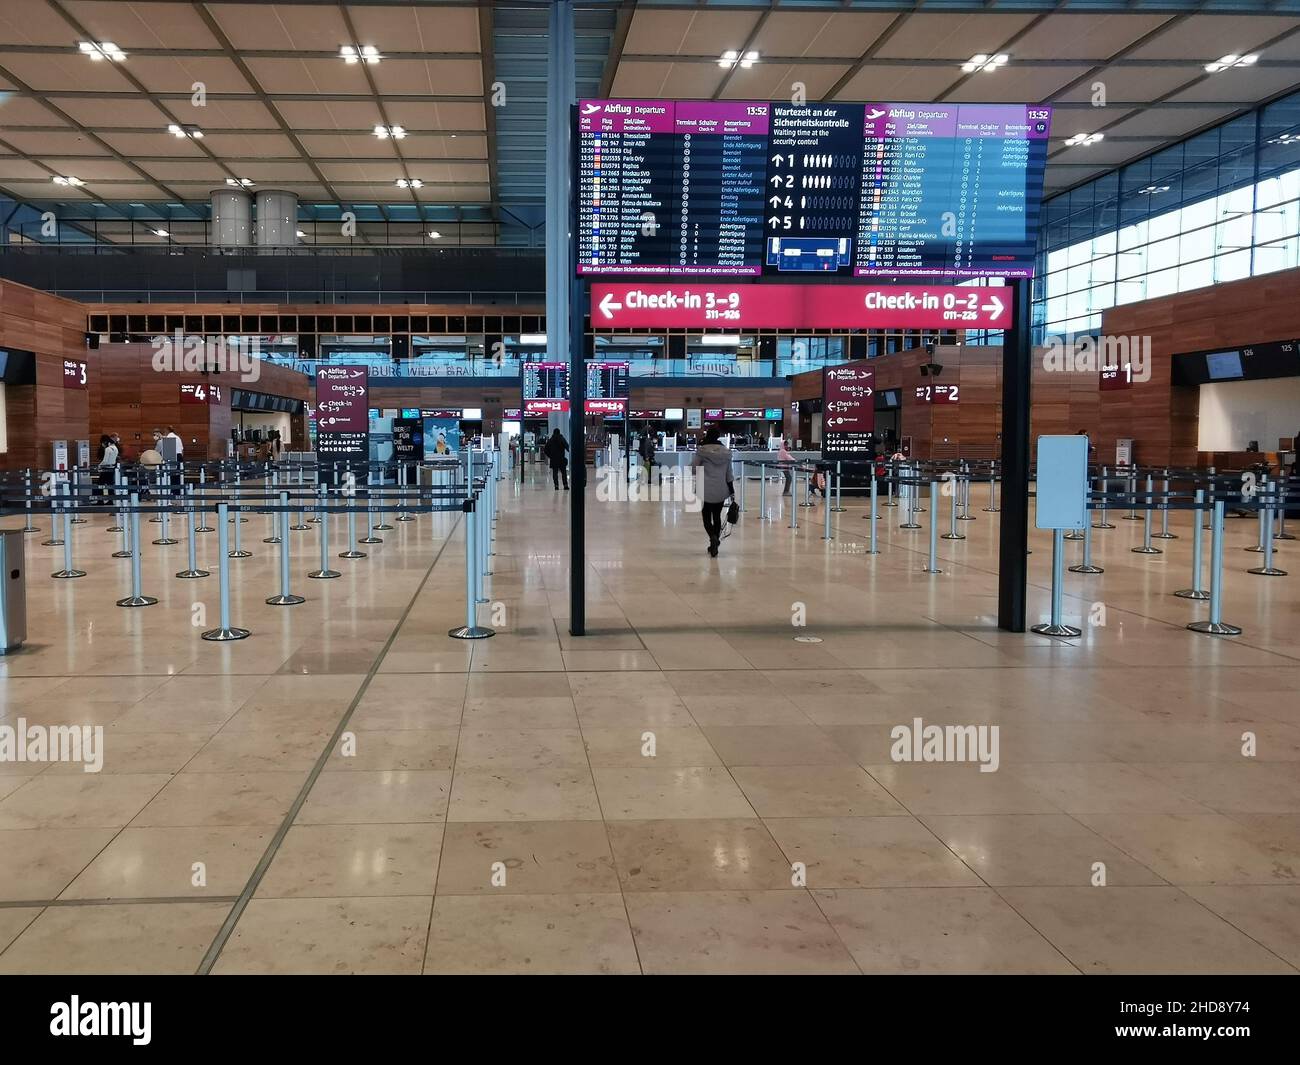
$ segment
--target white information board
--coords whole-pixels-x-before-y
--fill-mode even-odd
[[[1037,464],[1035,525],[1039,529],[1059,529],[1082,530],[1087,522],[1088,460],[1088,437],[1080,435],[1063,436],[1040,436],[1037,441]]]

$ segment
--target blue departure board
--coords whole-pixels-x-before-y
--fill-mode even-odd
[[[781,103],[733,101],[586,100],[578,104],[578,272],[591,275],[774,275],[1025,277],[1032,275],[1052,108],[1019,104]]]

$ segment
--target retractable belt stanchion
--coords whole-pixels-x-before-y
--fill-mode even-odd
[[[1072,572],[1083,574],[1098,574],[1105,572],[1103,568],[1092,564],[1092,524],[1087,513],[1089,507],[1088,490],[1085,485],[1085,515],[1082,533],[1083,545],[1082,561],[1078,564],[1067,568]],[[1104,489],[1100,495],[1104,506]]]
[[[842,475],[841,460],[836,460],[834,472],[835,478],[835,506],[832,508],[833,512],[843,512],[842,501]]]
[[[894,484],[898,476],[898,463],[892,460],[888,463],[887,472],[887,496],[886,500],[882,505],[885,507],[893,508],[899,505],[894,496]]]
[[[798,486],[797,473],[792,476],[791,486],[790,519],[789,528],[793,530],[797,530],[797,490]]]
[[[830,488],[829,478],[823,488],[824,526],[822,540],[827,541],[834,539],[832,533],[831,516],[832,512]],[[829,469],[827,473],[829,477]]]
[[[1062,624],[1062,603],[1064,575],[1063,571],[1064,555],[1064,529],[1053,529],[1051,607],[1050,623],[1031,626],[1031,631],[1043,635],[1074,638],[1082,635],[1080,628]]]
[[[279,540],[281,546],[280,565],[280,593],[265,600],[268,605],[279,606],[288,606],[300,604],[305,601],[304,597],[292,594],[290,590],[290,539],[288,535],[289,527],[289,500],[287,492],[282,491],[279,496],[281,509],[277,515],[281,530]]]
[[[273,544],[281,543],[281,539],[278,533],[279,517],[275,510],[269,509],[269,504],[278,494],[278,471],[271,470],[269,488],[264,485],[264,498],[268,506],[267,512],[269,521],[268,536],[263,538],[262,543]]]
[[[27,534],[41,531],[32,524],[32,502],[34,490],[34,483],[32,475],[32,470],[29,468],[24,471],[26,488],[25,517],[25,523],[22,531]]]
[[[169,533],[169,515],[170,507],[160,498],[157,502],[161,509],[159,516],[161,527],[160,536],[152,541],[153,545],[168,546],[178,543],[176,539],[171,537]],[[170,482],[167,487],[162,494],[169,494],[170,488]],[[170,474],[166,474],[168,481],[170,481]]]
[[[1084,534],[1082,530],[1076,530],[1072,529],[1063,534],[1063,539],[1067,541],[1080,541],[1084,540]],[[1086,488],[1085,490],[1085,507],[1086,505]]]
[[[1152,546],[1151,515],[1154,501],[1153,494],[1153,477],[1148,473],[1146,484],[1144,519],[1143,542],[1142,546],[1130,549],[1132,553],[1153,554],[1159,554],[1163,551]]]
[[[230,584],[229,559],[234,553],[227,550],[229,537],[227,517],[228,505],[223,502],[217,506],[218,516],[217,525],[219,540],[218,574],[219,578],[219,627],[202,633],[202,640],[213,642],[223,642],[245,639],[251,634],[249,630],[232,626],[230,618]],[[236,531],[240,523],[236,522]]]
[[[1162,481],[1162,489],[1163,501],[1161,507],[1161,528],[1159,532],[1153,534],[1154,538],[1167,539],[1176,539],[1177,535],[1169,532],[1169,508],[1170,482],[1168,470],[1166,468]]]
[[[770,520],[767,510],[766,503],[766,468],[764,464],[760,462],[755,464],[759,470],[760,492],[758,521],[766,521]]]
[[[394,530],[395,526],[386,521],[386,513],[384,491],[386,483],[386,469],[382,467],[377,471],[379,494],[378,522],[371,527],[375,530],[382,531]]]
[[[382,543],[383,539],[374,535],[373,515],[372,490],[375,483],[375,473],[372,469],[367,471],[367,502],[366,515],[367,535],[361,538],[356,542],[366,544],[377,544]]]
[[[922,571],[933,574],[943,573],[937,566],[937,532],[938,506],[936,501],[938,496],[938,482],[931,480],[929,489],[931,503],[929,525],[929,552],[927,564]]]
[[[989,487],[989,505],[982,509],[986,512],[993,513],[998,513],[999,509],[996,502],[996,465],[990,462]]]
[[[1205,490],[1197,489],[1195,493],[1195,509],[1193,513],[1192,570],[1192,584],[1190,588],[1179,590],[1172,593],[1177,597],[1195,600],[1205,600],[1209,598],[1208,593],[1201,587],[1202,573],[1202,552],[1203,528],[1199,514],[1205,500]]]
[[[117,601],[116,605],[123,607],[144,607],[156,604],[158,600],[154,597],[142,595],[142,584],[140,546],[141,542],[140,525],[139,498],[138,493],[132,492],[129,499],[130,507],[129,519],[131,550],[131,595]]]
[[[1249,574],[1269,576],[1287,576],[1287,571],[1273,567],[1274,540],[1273,514],[1277,496],[1277,490],[1281,482],[1266,482],[1261,509],[1263,520],[1263,565],[1247,570]],[[65,539],[70,540],[71,536],[70,529],[65,526]]]
[[[952,489],[950,514],[949,531],[941,535],[943,539],[954,540],[966,540],[966,535],[957,531],[958,510],[960,489],[958,481],[949,479],[948,483]],[[937,518],[937,505],[933,504],[935,509]]]
[[[745,513],[746,471],[746,467],[748,464],[744,459],[739,460],[740,486],[739,497],[738,502],[741,513]]]
[[[1279,483],[1282,487],[1282,495],[1283,499],[1282,504],[1278,509],[1278,528],[1274,536],[1274,540],[1293,540],[1297,538],[1286,530],[1285,526],[1287,509],[1285,496],[1286,498],[1288,483],[1284,477]]]
[[[1130,470],[1128,474],[1128,492],[1130,503],[1130,513],[1123,516],[1123,520],[1141,520],[1136,510],[1137,502],[1137,475],[1135,470]]]
[[[878,489],[874,466],[870,478],[870,486],[869,535],[870,539],[867,554],[878,554],[877,539],[878,503]]]
[[[112,490],[106,494],[112,500],[116,500],[117,509],[113,511],[115,524],[108,526],[105,532],[112,533],[118,533],[123,531],[123,524],[125,520],[124,504],[119,489],[123,482],[121,466],[115,465],[113,469]]]
[[[1220,498],[1214,501],[1212,522],[1209,612],[1209,620],[1189,623],[1187,627],[1190,631],[1216,635],[1240,635],[1243,630],[1239,627],[1221,621],[1222,563],[1224,508],[1224,501]]]
[[[367,557],[366,553],[357,550],[356,529],[356,514],[355,507],[348,509],[347,518],[348,546],[346,551],[339,553],[338,557],[346,559],[358,559]]]
[[[919,524],[915,521],[917,484],[911,483],[904,485],[900,479],[899,485],[900,493],[904,495],[904,516],[907,520],[900,524],[899,528],[912,530],[921,528]],[[908,466],[901,469],[906,471],[910,481],[912,478],[912,472]]]
[[[62,569],[52,573],[51,577],[63,579],[77,578],[86,576],[86,571],[75,568],[73,561],[73,538],[72,521],[69,510],[65,508],[64,513],[63,546],[64,550],[64,564]],[[72,486],[66,482],[63,486],[66,495],[70,493]]]
[[[50,474],[53,479],[46,494],[50,502],[50,513],[51,531],[48,539],[41,542],[41,546],[63,546],[65,541],[60,532],[60,517],[59,494],[61,490],[62,481],[58,479],[57,474]]]
[[[1206,498],[1207,510],[1202,526],[1204,530],[1209,531],[1212,527],[1212,522],[1213,504],[1215,500],[1216,490],[1216,470],[1214,466],[1207,467],[1208,485],[1208,489]]]
[[[243,549],[241,545],[241,526],[248,520],[237,513],[233,522],[235,526],[233,550],[229,551],[226,557],[239,559],[251,557],[252,552]],[[236,500],[237,504],[242,501],[237,480],[236,489]]]
[[[466,580],[466,621],[464,625],[449,630],[448,636],[458,639],[483,639],[495,635],[494,629],[477,625],[477,608],[478,596],[476,575],[478,563],[477,535],[475,514],[476,502],[472,497],[462,501],[462,510],[465,516],[465,536],[466,554],[465,558]]]
[[[296,521],[289,527],[291,531],[304,531],[309,529],[309,524],[304,521],[304,513],[300,502],[296,512]],[[300,501],[304,495],[304,471],[301,461],[297,467],[297,496]]]
[[[241,499],[242,472],[237,464],[234,471],[234,495],[237,502]],[[246,523],[249,520],[243,516],[242,511],[237,511],[228,519],[233,523],[239,525]],[[236,543],[236,550],[238,550],[238,537]]]
[[[1265,534],[1266,512],[1262,506],[1257,509],[1257,543],[1243,549],[1249,552],[1256,553],[1263,553],[1265,549]],[[1269,492],[1269,479],[1266,473],[1256,489],[1256,498]]]
[[[197,564],[195,536],[196,532],[195,515],[193,504],[193,484],[185,486],[190,505],[186,507],[187,525],[187,554],[188,562],[187,569],[176,573],[176,578],[187,579],[195,579],[210,576],[209,571],[198,568]]]
[[[318,570],[307,573],[309,579],[326,579],[337,578],[341,576],[340,572],[330,569],[328,563],[329,541],[329,525],[328,516],[325,509],[327,486],[322,482],[318,487],[319,498],[318,507],[318,513],[321,518],[319,542],[320,548],[320,566]]]
[[[82,498],[83,472],[80,467],[75,467],[70,474],[70,482],[72,490],[71,495],[76,498],[68,501],[74,505],[79,505]],[[74,515],[65,522],[65,541],[67,537],[67,524],[81,524],[86,523],[87,519],[75,515],[75,510]]]
[[[969,463],[963,461],[961,465],[961,477],[960,481],[961,493],[961,505],[957,520],[966,521],[978,520],[969,513],[969,499],[971,479],[971,473]]]
[[[415,520],[413,515],[407,511],[407,499],[406,490],[408,483],[408,463],[402,461],[398,466],[398,485],[401,498],[400,511],[396,520],[400,522],[409,522]],[[416,479],[418,489],[418,475]]]
[[[128,511],[129,498],[126,485],[121,482],[115,486],[115,491],[121,500],[119,512],[120,516],[121,530],[123,538],[121,549],[112,553],[111,557],[118,558],[132,558],[132,525]]]
[[[206,463],[200,465],[199,470],[199,489],[201,495],[206,485]],[[207,525],[206,517],[204,516],[199,519],[202,523],[195,528],[196,533],[209,533],[215,531],[213,527]]]
[[[1107,495],[1109,480],[1107,467],[1103,466],[1101,470],[1101,474],[1099,487],[1100,495],[1099,520],[1091,524],[1093,529],[1112,529],[1116,527],[1107,521]]]

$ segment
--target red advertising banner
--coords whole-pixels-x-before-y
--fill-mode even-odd
[[[928,384],[916,386],[915,391],[915,399],[922,403],[959,403],[959,385],[950,383],[948,384]]]
[[[601,398],[597,399],[585,399],[584,404],[585,413],[590,414],[621,415],[625,412],[627,405],[627,400],[622,398]]]
[[[523,412],[525,416],[543,416],[553,413],[568,413],[570,405],[568,399],[542,398],[540,399],[529,399],[524,401]]]
[[[823,372],[823,400],[822,404],[823,456],[829,458],[847,458],[862,457],[871,451],[873,444],[871,435],[874,430],[874,370],[858,365],[851,364],[825,368]]]
[[[874,328],[999,329],[1009,325],[1011,314],[1011,291],[1002,288],[931,285],[804,285],[713,282],[672,284],[595,283],[591,287],[591,321],[594,328]]]
[[[320,366],[317,370],[316,388],[318,429],[325,433],[369,433],[367,370],[366,366]]]
[[[84,390],[87,388],[87,364],[82,361],[64,359],[62,378],[64,388],[68,388]]]

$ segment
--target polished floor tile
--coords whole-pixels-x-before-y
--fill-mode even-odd
[[[288,831],[257,891],[257,898],[311,898],[365,896],[431,895],[438,873],[443,831],[441,823],[296,824]]]
[[[617,821],[609,824],[609,836],[624,891],[660,891],[777,890],[793,886],[792,869],[766,827],[759,819]]]
[[[496,822],[448,822],[444,839],[437,888],[437,895],[581,894],[620,891],[605,825],[598,820],[532,821],[527,820]]]

